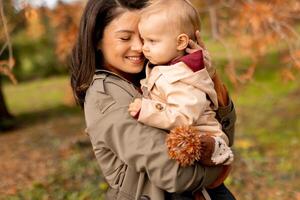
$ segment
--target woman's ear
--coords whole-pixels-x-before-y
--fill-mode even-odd
[[[179,34],[181,35],[177,36],[177,50],[181,51],[186,49],[188,45],[189,41],[189,37],[188,35],[183,33],[184,34]]]

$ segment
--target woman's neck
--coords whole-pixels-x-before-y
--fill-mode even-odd
[[[104,67],[104,69],[109,71],[117,75],[131,83],[135,85],[138,85],[139,83],[138,74],[132,74],[121,71],[117,69],[108,67]]]

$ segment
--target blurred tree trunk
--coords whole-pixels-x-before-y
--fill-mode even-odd
[[[212,36],[216,41],[218,37],[219,39],[218,23],[217,16],[217,12],[215,6],[209,1],[211,0],[208,0],[207,3],[209,7],[209,13],[211,26],[212,32]]]
[[[210,22],[212,31],[212,35],[215,40],[218,38],[219,38],[218,22],[216,8],[212,6],[212,7],[209,8],[209,10]]]
[[[13,128],[14,124],[13,119],[13,117],[8,110],[7,105],[5,101],[3,90],[2,83],[1,75],[0,77],[0,131],[3,130],[7,130]]]
[[[8,130],[14,127],[15,125],[14,117],[10,114],[9,110],[8,110],[3,91],[2,79],[2,75],[4,75],[8,77],[13,83],[16,83],[16,80],[12,72],[12,68],[14,67],[15,63],[13,56],[12,49],[9,32],[9,25],[5,15],[4,11],[10,13],[8,16],[12,16],[13,10],[12,4],[11,0],[7,0],[4,2],[0,0],[0,17],[1,21],[0,26],[1,26],[0,33],[0,42],[2,46],[0,55],[2,58],[0,61],[0,131],[7,130]],[[5,59],[4,58],[8,56],[3,56],[7,52],[9,58]]]

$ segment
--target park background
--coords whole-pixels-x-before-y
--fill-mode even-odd
[[[83,113],[75,103],[70,88],[68,72],[68,58],[74,42],[82,9],[86,1],[53,1],[33,0],[29,1],[15,0],[0,0],[1,17],[0,28],[0,199],[10,200],[25,199],[83,200],[102,199],[107,186],[102,176],[93,154],[89,139],[85,132]],[[207,47],[211,53],[213,64],[224,81],[235,104],[237,113],[236,134],[234,147],[235,159],[232,172],[226,183],[239,200],[289,200],[293,199],[300,200],[300,168],[299,164],[300,146],[300,86],[299,82],[300,58],[300,0],[193,0],[201,15],[202,28],[201,32]]]

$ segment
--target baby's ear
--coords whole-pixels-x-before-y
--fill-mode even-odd
[[[186,49],[188,45],[189,41],[189,37],[188,35],[183,33],[183,34],[178,35],[177,38],[177,50],[182,51]]]

